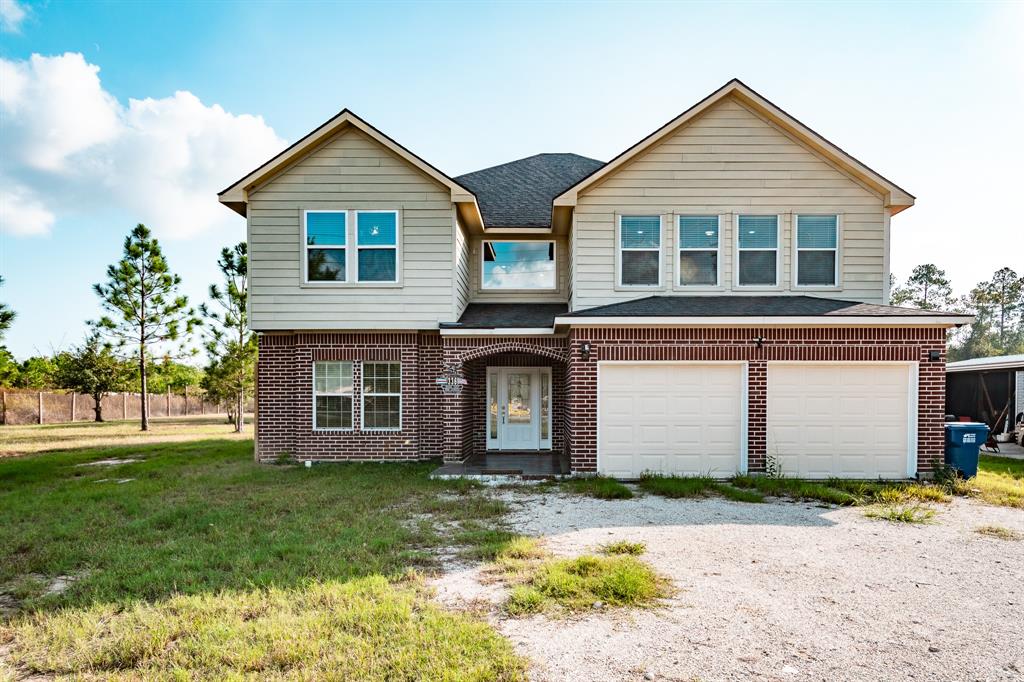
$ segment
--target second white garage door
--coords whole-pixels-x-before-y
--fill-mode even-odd
[[[602,363],[599,367],[598,432],[598,468],[600,473],[619,478],[636,478],[645,472],[681,475],[731,476],[742,469],[745,411],[744,368],[742,364],[702,364],[646,363],[611,364]]]
[[[784,475],[808,478],[898,479],[913,476],[915,467],[908,462],[908,450],[915,439],[913,433],[916,407],[911,397],[914,366],[907,364],[867,364],[768,363],[767,372],[767,453],[778,457]]]

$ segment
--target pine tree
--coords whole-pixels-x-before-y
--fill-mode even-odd
[[[221,310],[213,310],[205,303],[200,306],[201,314],[210,321],[205,346],[211,362],[208,372],[211,376],[211,388],[216,387],[216,392],[229,394],[235,406],[233,412],[236,432],[242,432],[244,427],[244,411],[246,396],[253,390],[257,346],[255,337],[248,328],[247,310],[248,288],[247,263],[247,244],[243,241],[232,248],[223,248],[218,266],[224,278],[223,289],[216,284],[210,286],[209,297]]]
[[[928,310],[947,309],[953,305],[952,289],[945,272],[933,264],[924,264],[915,267],[905,285],[895,287],[892,291],[891,300],[894,305],[899,305],[908,303],[918,308]]]
[[[16,317],[16,313],[6,304],[0,303],[0,341],[2,341],[6,333],[13,323],[13,322]],[[2,276],[0,276],[0,286],[2,286],[4,281]]]
[[[124,240],[122,260],[107,267],[107,284],[94,284],[94,290],[100,298],[103,309],[109,314],[92,323],[94,329],[118,348],[134,348],[137,353],[142,400],[141,429],[145,432],[149,427],[149,402],[147,378],[147,355],[154,346],[179,340],[182,333],[188,336],[201,321],[188,306],[187,296],[177,294],[181,281],[179,276],[170,272],[158,241],[144,224],[138,224]]]
[[[979,308],[987,308],[992,318],[992,323],[998,334],[997,346],[1005,352],[1010,344],[1008,343],[1021,323],[1021,314],[1024,310],[1024,278],[1018,276],[1016,272],[1007,266],[995,272],[991,280],[979,284],[972,293]]]

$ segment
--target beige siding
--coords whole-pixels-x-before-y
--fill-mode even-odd
[[[470,240],[470,266],[471,302],[564,302],[568,300],[568,245],[565,237],[556,237],[552,235],[507,234],[500,235],[472,236]],[[558,286],[557,291],[505,291],[485,290],[481,288],[482,270],[482,244],[483,240],[496,241],[526,241],[535,240],[555,242],[556,279]]]
[[[436,328],[439,322],[450,321],[453,314],[453,215],[450,191],[356,130],[348,129],[249,194],[248,218],[251,289],[250,312],[254,330],[290,329]],[[343,284],[327,286],[303,284],[301,219],[303,209],[398,209],[400,224],[399,285]]]
[[[460,317],[471,297],[470,252],[469,239],[463,226],[458,223],[456,233],[455,266],[455,302],[454,319]]]
[[[804,294],[883,303],[885,276],[884,200],[733,99],[726,99],[578,197],[572,241],[573,310],[649,295],[747,293],[753,290],[733,288],[734,216],[740,213],[780,214],[781,284],[778,289],[756,293]],[[835,213],[841,215],[840,287],[827,289],[796,289],[793,285],[793,216],[798,213]],[[624,214],[658,214],[663,216],[663,286],[659,289],[624,289],[616,286],[616,216]],[[721,214],[722,288],[698,290],[676,286],[674,218],[678,214]]]

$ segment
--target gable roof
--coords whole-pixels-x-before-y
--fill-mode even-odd
[[[454,179],[473,192],[477,198],[486,227],[526,227],[551,228],[552,200],[569,185],[574,184],[605,164],[600,161],[570,153],[543,153],[458,176]]]
[[[579,193],[610,174],[652,147],[723,99],[733,97],[769,120],[785,132],[794,137],[853,177],[884,195],[885,204],[895,214],[913,205],[915,197],[820,135],[737,79],[732,79],[723,86],[652,133],[624,151],[606,164],[578,182],[554,199],[554,206],[574,206]]]
[[[479,209],[473,192],[364,120],[346,108],[263,164],[218,193],[219,201],[244,216],[248,199],[248,192],[255,186],[273,176],[346,127],[357,129],[451,191],[452,202],[459,204],[469,204],[469,213],[475,213],[479,219]]]

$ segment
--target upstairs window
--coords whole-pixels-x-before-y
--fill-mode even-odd
[[[717,286],[719,282],[719,255],[720,241],[719,220],[718,216],[679,216],[678,221],[679,234],[678,239],[679,249],[678,284],[682,286]]]
[[[346,282],[347,238],[347,217],[345,212],[325,211],[305,211],[305,256],[306,282]]]
[[[362,426],[363,430],[399,430],[401,426],[401,364],[396,362],[368,362],[363,364],[363,390],[362,394],[363,404]]]
[[[553,290],[557,288],[556,277],[555,243],[550,241],[483,241],[482,289],[540,289]]]
[[[655,287],[661,285],[661,216],[619,216],[619,285],[631,287]]]
[[[796,286],[825,286],[830,287],[838,285],[838,215],[797,215]]]
[[[319,429],[351,429],[353,425],[353,363],[336,361],[314,362],[314,428]]]
[[[376,282],[393,283],[398,281],[398,214],[394,211],[356,211],[357,282]]]
[[[737,243],[738,249],[737,286],[762,286],[773,287],[778,286],[778,263],[779,257],[778,240],[778,215],[739,215],[737,223]]]

